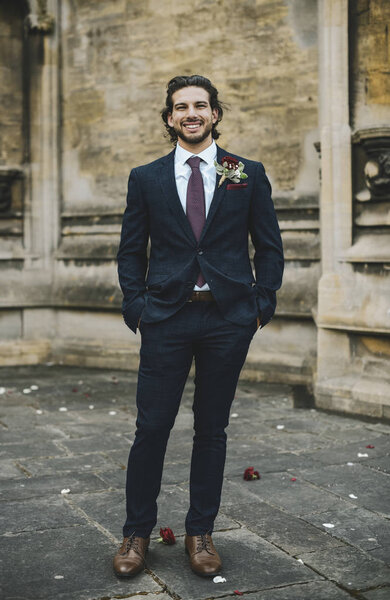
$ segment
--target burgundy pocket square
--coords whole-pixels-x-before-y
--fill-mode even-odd
[[[234,189],[238,189],[247,187],[249,185],[246,183],[239,183],[235,184],[227,184],[227,190]]]

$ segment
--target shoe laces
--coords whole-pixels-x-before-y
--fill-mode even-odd
[[[210,556],[214,554],[211,549],[211,541],[207,534],[203,534],[196,536],[197,538],[197,542],[196,553],[202,552],[204,550],[210,554]]]
[[[126,541],[124,550],[125,551],[121,554],[124,555],[132,549],[133,550],[138,554],[141,556],[138,545],[139,543],[139,538],[134,536],[136,535],[134,533],[130,535]]]

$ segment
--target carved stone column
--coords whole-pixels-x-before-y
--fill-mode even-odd
[[[324,408],[381,417],[390,415],[390,379],[389,375],[390,339],[390,288],[389,281],[390,249],[385,247],[390,238],[386,230],[389,222],[388,183],[390,174],[388,129],[372,128],[371,123],[383,118],[385,108],[372,102],[366,111],[370,99],[362,94],[362,82],[367,80],[364,48],[369,40],[382,33],[382,25],[373,3],[369,19],[362,20],[355,4],[342,0],[321,0],[319,7],[320,113],[322,165],[321,200],[321,247],[323,272],[319,284],[317,325],[318,329],[318,356],[315,392],[316,404]],[[351,124],[356,122],[356,113],[362,121],[371,121],[369,128],[355,132],[352,147]],[[357,48],[361,49],[359,56],[353,55]]]

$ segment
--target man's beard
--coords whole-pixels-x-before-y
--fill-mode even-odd
[[[205,128],[203,132],[197,136],[193,136],[189,135],[188,137],[180,128],[174,128],[176,133],[178,137],[187,143],[192,144],[198,144],[204,141],[209,135],[212,130],[213,126],[213,122],[209,122],[211,123],[205,125]]]

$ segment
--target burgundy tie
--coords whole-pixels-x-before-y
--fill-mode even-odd
[[[205,212],[205,201],[203,181],[199,166],[201,159],[195,156],[188,159],[187,162],[190,165],[192,172],[188,182],[186,201],[186,213],[194,234],[197,241],[199,241],[206,219]],[[196,285],[201,287],[206,283],[202,273],[199,274]]]

